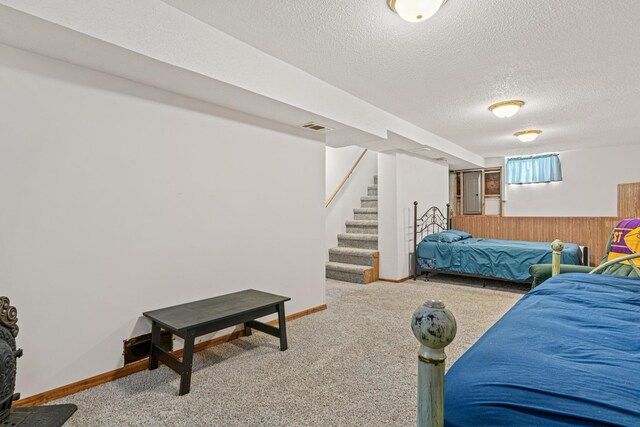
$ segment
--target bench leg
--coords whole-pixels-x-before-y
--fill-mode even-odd
[[[158,368],[158,360],[156,346],[160,346],[160,341],[161,329],[159,325],[154,321],[152,324],[152,334],[150,354],[149,363],[149,370],[153,370]]]
[[[244,323],[244,335],[246,336],[250,336],[252,335],[252,331],[251,327],[249,327],[247,323]]]
[[[285,314],[284,303],[276,305],[278,306],[278,318],[280,337],[280,350],[285,351],[288,347],[287,341],[286,326],[286,318]]]
[[[189,393],[190,389],[190,384],[192,371],[192,367],[194,347],[195,336],[193,332],[188,332],[184,340],[184,346],[181,377],[180,384],[179,395],[183,395]]]

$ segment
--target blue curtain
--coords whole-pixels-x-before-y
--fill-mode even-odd
[[[506,167],[506,184],[517,184],[540,183],[555,181],[562,181],[562,172],[560,160],[558,154],[545,154],[532,156],[507,158]]]

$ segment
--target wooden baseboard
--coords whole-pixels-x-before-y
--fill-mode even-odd
[[[378,279],[379,281],[395,283],[400,283],[404,282],[413,278],[413,275],[411,275],[404,278],[396,280],[394,279],[390,279],[380,278]]]
[[[23,407],[41,405],[50,401],[62,398],[101,384],[108,382],[148,369],[148,358],[114,370],[47,391],[16,401],[11,405],[14,407]],[[203,350],[238,338],[244,336],[244,330],[239,330],[223,336],[218,337],[199,343],[194,346],[194,352],[198,352]],[[310,314],[324,310],[328,307],[325,304],[286,316],[287,321],[293,320]],[[173,352],[177,357],[181,357],[183,353],[183,348]],[[266,323],[274,325],[277,325],[278,321],[276,319]],[[255,334],[260,331],[254,331]]]
[[[288,321],[292,320],[327,309],[327,305],[326,304],[322,304],[322,305],[310,308],[309,309],[294,313],[286,316],[286,320]],[[278,323],[277,319],[276,319],[266,323],[268,323],[273,325],[277,325]]]

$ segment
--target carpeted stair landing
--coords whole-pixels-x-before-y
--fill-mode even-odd
[[[374,185],[368,187],[366,196],[361,197],[361,207],[353,209],[354,219],[346,221],[346,233],[338,234],[338,247],[329,249],[329,261],[326,265],[326,277],[331,279],[363,284],[371,283],[378,280],[379,274],[378,229],[378,207],[377,176],[374,176]]]

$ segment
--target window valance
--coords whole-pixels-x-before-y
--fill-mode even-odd
[[[545,183],[545,182],[562,181],[562,172],[560,159],[558,154],[544,154],[540,155],[508,158],[506,165],[506,184],[512,184]]]

